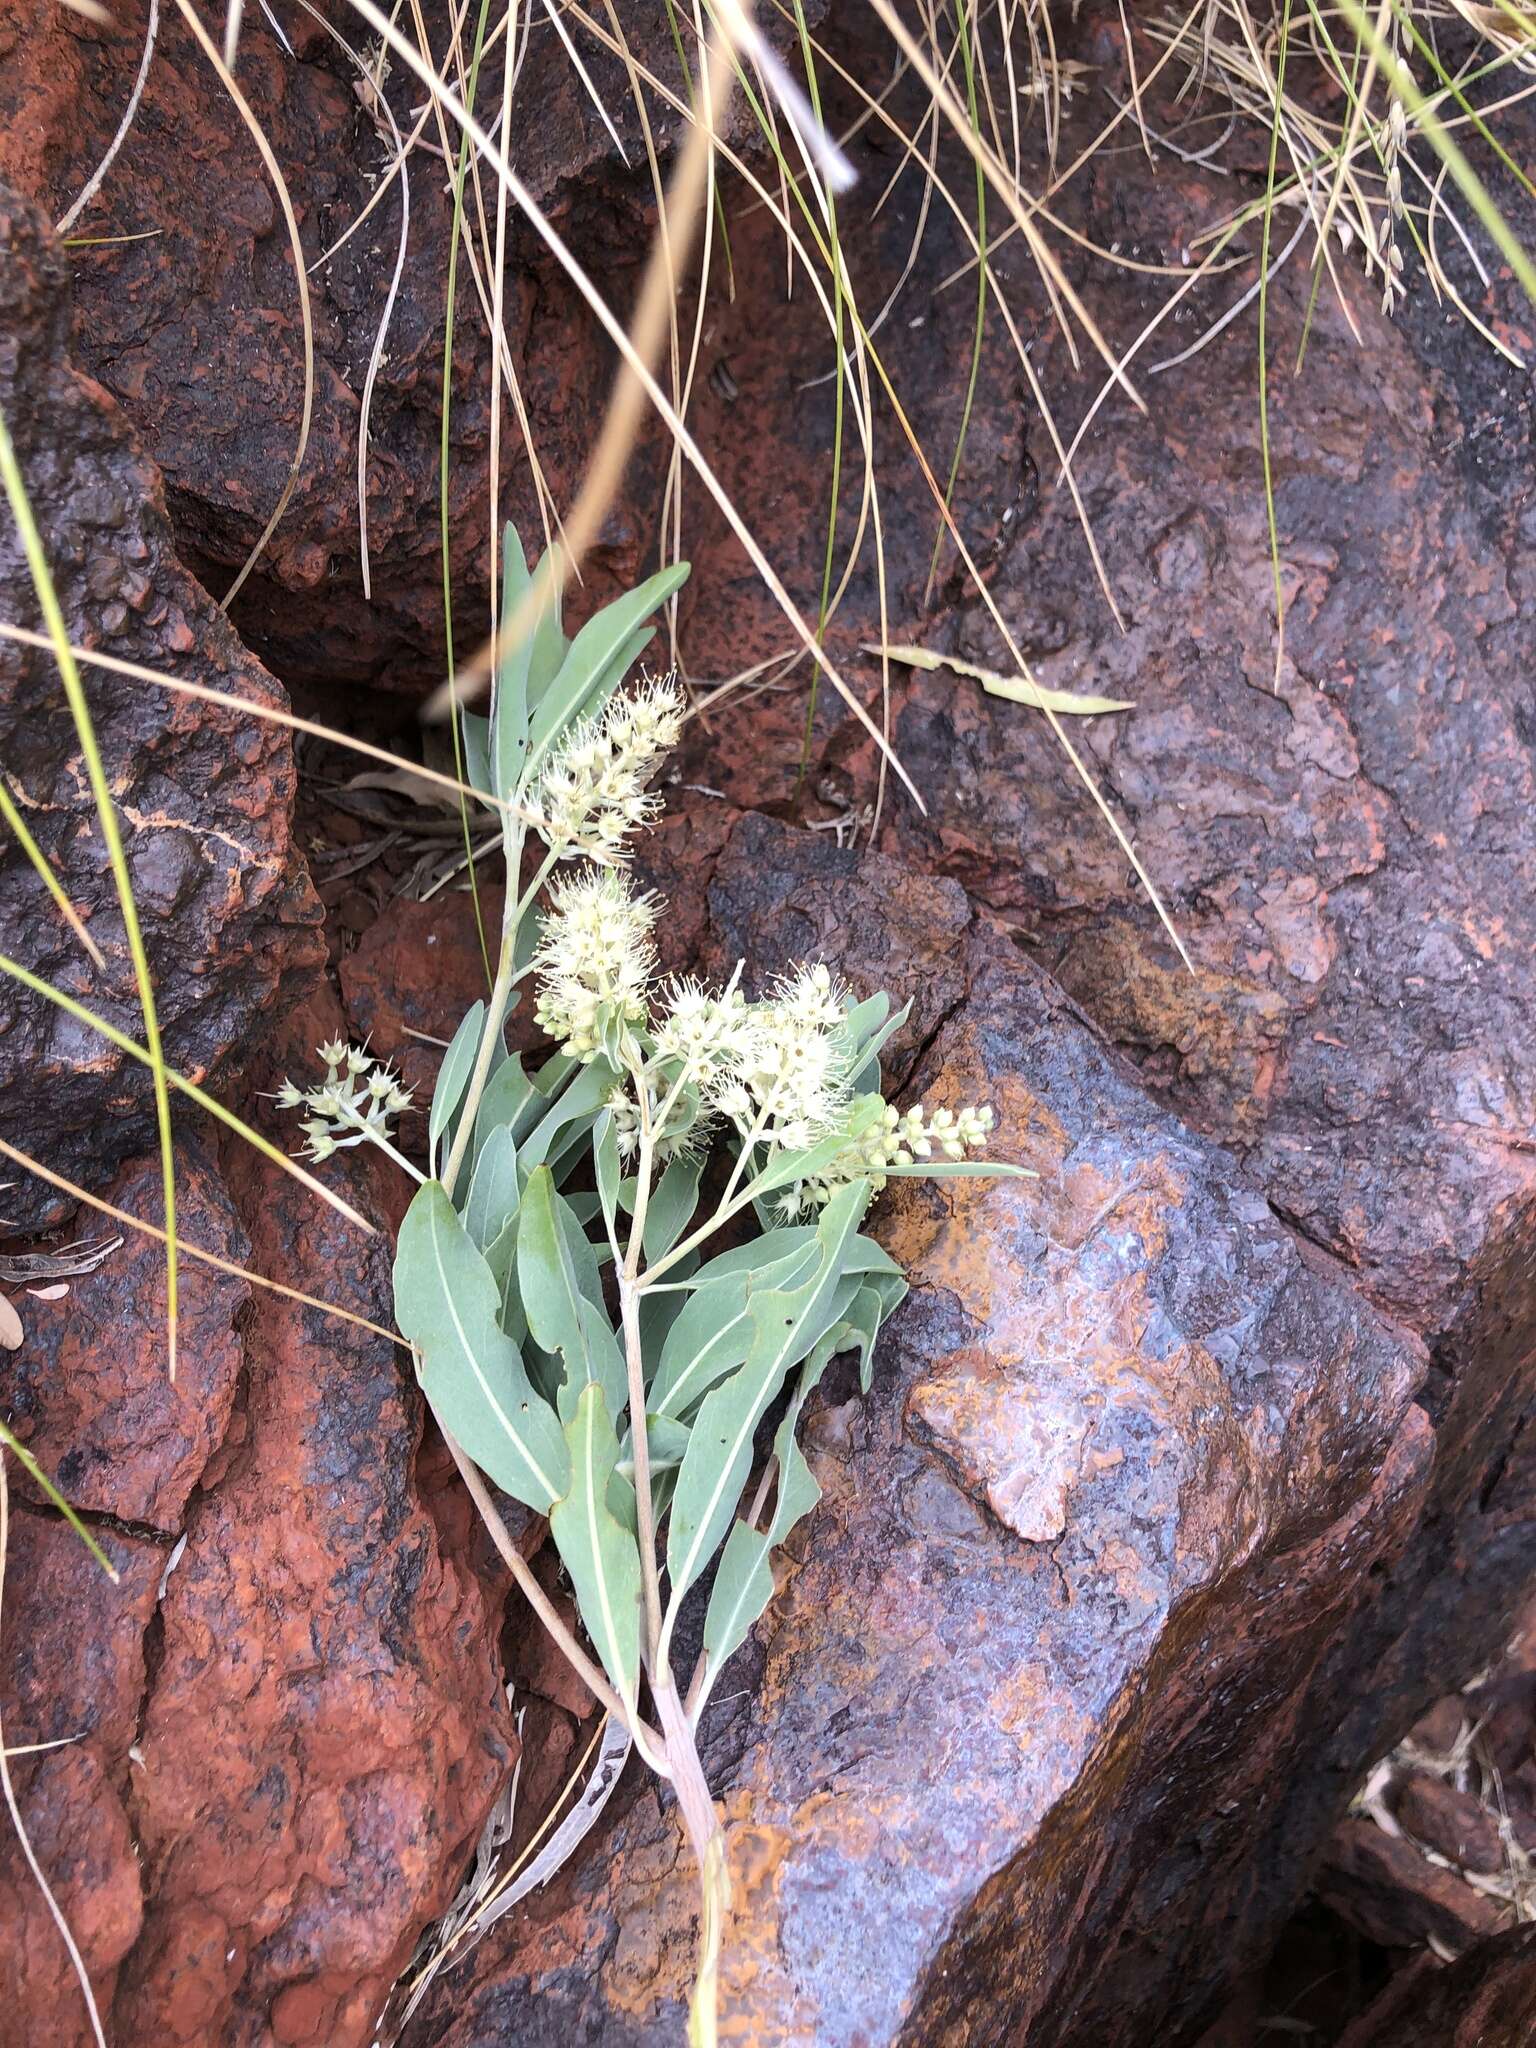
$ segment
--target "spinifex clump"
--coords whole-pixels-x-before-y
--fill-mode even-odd
[[[702,1874],[703,1928],[692,2037],[714,2039],[715,1971],[728,1888],[719,1825],[695,1748],[698,1720],[723,1667],[772,1596],[771,1554],[818,1497],[795,1436],[803,1405],[834,1354],[856,1349],[867,1385],[874,1336],[906,1288],[898,1267],[858,1226],[889,1176],[996,1171],[968,1157],[987,1142],[991,1110],[897,1111],[880,1094],[878,1052],[903,1019],[883,994],[856,1004],[822,964],[803,965],[758,1000],[688,981],[659,987],[651,935],[661,904],[634,891],[624,866],[630,839],[660,808],[647,785],[682,727],[684,698],[670,679],[616,691],[650,637],[639,625],[687,574],[682,567],[652,579],[565,640],[552,603],[500,664],[490,720],[466,720],[472,780],[502,806],[508,899],[492,996],[468,1012],[445,1055],[430,1110],[425,1176],[394,1148],[387,1119],[405,1103],[394,1077],[361,1052],[325,1046],[326,1081],[283,1098],[305,1109],[310,1154],[322,1159],[338,1144],[375,1141],[421,1182],[401,1230],[395,1272],[396,1315],[431,1406],[521,1587],[651,1768],[671,1782]],[[481,1476],[547,1518],[601,1670],[564,1629],[505,1533]],[[532,1074],[505,1046],[504,1021],[524,981],[535,982],[535,1020],[558,1047]],[[682,1685],[672,1663],[680,1609],[710,1572],[700,1657]],[[521,550],[509,529],[503,619],[512,618],[531,587]],[[768,1465],[749,1491],[757,1431],[782,1402]],[[519,894],[530,831],[546,850]]]

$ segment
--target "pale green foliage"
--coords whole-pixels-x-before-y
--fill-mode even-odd
[[[627,696],[617,686],[648,638],[639,628],[679,580],[668,574],[617,601],[568,642],[549,609],[501,662],[490,720],[467,732],[470,772],[505,802],[507,872],[521,878],[528,832],[542,836],[546,854],[521,897],[510,892],[495,990],[468,1014],[445,1055],[429,1118],[430,1171],[403,1223],[395,1272],[397,1318],[442,1425],[502,1490],[548,1517],[588,1634],[627,1719],[636,1717],[641,1678],[670,1687],[669,1653],[680,1602],[720,1559],[705,1618],[705,1660],[688,1692],[691,1717],[773,1593],[771,1556],[818,1496],[794,1437],[802,1407],[833,1355],[856,1350],[866,1378],[877,1329],[905,1292],[899,1269],[859,1225],[889,1174],[970,1170],[992,1124],[988,1108],[897,1111],[879,1093],[878,1051],[901,1020],[883,995],[858,1004],[821,964],[781,977],[759,1000],[689,981],[658,987],[652,934],[661,905],[632,889],[626,869],[632,837],[660,808],[647,784],[680,733],[685,703],[674,682],[648,679]],[[325,1083],[286,1095],[321,1120],[314,1145],[358,1142],[396,1105],[396,1084],[367,1055],[327,1046]],[[536,982],[535,1018],[557,1047],[533,1072],[504,1048],[503,1023],[518,983]],[[755,1517],[742,1513],[760,1427],[788,1393]],[[504,617],[535,583],[509,531]],[[719,1251],[710,1241],[731,1225],[743,1240]]]

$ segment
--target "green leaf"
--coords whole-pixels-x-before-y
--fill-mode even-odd
[[[665,1330],[649,1394],[650,1405],[665,1413],[681,1416],[715,1384],[744,1361],[750,1341],[749,1296],[765,1286],[793,1287],[819,1257],[817,1225],[781,1226],[714,1258],[694,1276],[692,1291]],[[850,1306],[862,1285],[872,1285],[894,1306],[907,1285],[899,1267],[874,1240],[860,1235],[851,1243],[843,1260],[841,1285]],[[661,1302],[678,1297],[662,1294],[653,1298]]]
[[[474,713],[459,712],[463,752],[464,779],[472,787],[485,793],[493,793],[492,773],[489,754],[490,738],[490,723],[485,717]]]
[[[774,1450],[779,1472],[774,1513],[766,1529],[757,1531],[738,1519],[729,1532],[710,1594],[702,1643],[712,1670],[717,1671],[739,1646],[771,1600],[774,1589],[770,1555],[820,1499],[820,1489],[798,1445],[796,1434],[808,1385],[803,1382],[775,1434]]]
[[[815,1270],[819,1258],[813,1230],[807,1229],[804,1240],[786,1253],[760,1264],[745,1265],[691,1293],[668,1333],[649,1399],[656,1412],[680,1418],[717,1383],[746,1362],[755,1338],[750,1306],[755,1291],[793,1288]],[[758,1252],[765,1239],[742,1250]]]
[[[443,1426],[506,1493],[543,1513],[570,1487],[569,1458],[558,1418],[530,1385],[517,1348],[499,1327],[500,1296],[489,1265],[473,1244],[440,1183],[430,1180],[419,1189],[402,1223],[394,1270],[396,1321],[419,1354],[423,1391]]]
[[[618,1077],[606,1061],[598,1059],[577,1068],[574,1077],[524,1137],[519,1137],[519,1155],[525,1177],[543,1163],[557,1164],[558,1158],[586,1135],[607,1101]]]
[[[643,1233],[643,1250],[647,1262],[656,1263],[671,1250],[697,1209],[698,1189],[704,1158],[679,1155],[670,1162],[651,1191]]]
[[[504,1126],[516,1142],[518,1118],[536,1095],[535,1087],[524,1072],[520,1056],[509,1053],[493,1072],[484,1089],[476,1114],[474,1141],[477,1155],[486,1143],[492,1131]]]
[[[883,1017],[870,1029],[858,1029],[853,1039],[856,1047],[851,1084],[855,1096],[880,1089],[879,1057],[885,1046],[907,1021],[912,1009],[910,1001],[893,1014]],[[867,1011],[870,1005],[862,1005],[848,1015],[850,1028],[861,1011]]]
[[[562,577],[563,552],[557,542],[541,560],[534,575],[544,577],[544,588],[531,648],[528,681],[528,699],[530,710],[541,702],[564,662],[570,644],[562,630]]]
[[[503,645],[496,672],[491,745],[495,792],[504,799],[512,801],[521,786],[528,748],[529,720],[528,709],[529,677],[537,615],[527,620],[516,641]],[[499,621],[503,628],[514,617],[533,582],[516,528],[509,520],[504,528],[502,593]]]
[[[509,1129],[504,1124],[491,1131],[476,1160],[463,1215],[469,1237],[484,1253],[517,1211],[520,1195],[517,1154]]]
[[[603,1385],[611,1415],[622,1415],[628,1395],[624,1358],[606,1315],[596,1257],[581,1228],[557,1192],[548,1167],[538,1167],[526,1183],[520,1215],[517,1246],[518,1284],[531,1336],[544,1350],[561,1358],[565,1375],[556,1400],[563,1421],[569,1422],[583,1387],[594,1380]]]
[[[888,1280],[867,1282],[859,1288],[839,1330],[837,1349],[856,1349],[858,1353],[861,1391],[867,1395],[871,1381],[873,1348],[881,1326],[908,1292],[906,1280],[899,1278],[893,1282]]]
[[[633,1710],[639,1675],[641,1567],[635,1538],[614,1515],[608,1503],[609,1483],[618,1459],[618,1444],[600,1385],[593,1383],[584,1387],[565,1429],[571,1475],[569,1491],[550,1510],[551,1533],[573,1585],[584,1624],[603,1665],[626,1707]]]
[[[484,1255],[497,1287],[500,1299],[500,1326],[508,1338],[522,1351],[527,1339],[527,1324],[518,1288],[516,1266],[516,1244],[519,1212],[514,1211],[485,1250]]]
[[[679,1474],[669,1522],[668,1561],[673,1610],[725,1536],[750,1466],[753,1433],[790,1368],[820,1342],[832,1320],[845,1260],[870,1197],[869,1185],[861,1180],[834,1191],[816,1226],[818,1244],[816,1269],[794,1289],[764,1288],[748,1297],[747,1310],[753,1326],[751,1347],[741,1368],[704,1397]]]
[[[773,1595],[771,1554],[820,1498],[820,1489],[798,1445],[798,1426],[805,1403],[834,1355],[856,1347],[861,1355],[861,1386],[868,1392],[870,1352],[881,1323],[907,1290],[902,1276],[881,1271],[850,1290],[847,1268],[838,1293],[852,1297],[803,1368],[795,1394],[776,1432],[774,1446],[778,1475],[774,1512],[766,1528],[757,1531],[740,1519],[730,1529],[711,1591],[705,1622],[704,1646],[712,1668],[705,1692],[720,1667],[738,1647]]]
[[[978,681],[989,694],[1034,708],[1048,708],[1060,715],[1085,716],[1133,710],[1135,703],[1048,688],[1022,676],[1005,676],[947,654],[919,647],[889,647],[882,650],[898,663],[931,671],[946,668],[960,676]],[[861,651],[879,656],[881,647],[867,645]]]
[[[429,1118],[429,1159],[435,1168],[439,1141],[447,1130],[465,1092],[473,1068],[486,1011],[484,1001],[477,1001],[465,1014],[442,1060],[434,1091]]]
[[[530,729],[530,759],[536,762],[558,733],[585,710],[598,708],[593,700],[601,683],[613,689],[642,648],[632,646],[638,627],[687,580],[689,564],[680,563],[655,574],[602,609],[580,629],[567,650],[564,661],[533,716]]]
[[[685,1453],[690,1432],[687,1426],[669,1417],[647,1413],[647,1435],[648,1455],[652,1473],[676,1469]],[[633,1441],[631,1435],[625,1435],[618,1471],[632,1478],[634,1466]]]
[[[812,1146],[796,1152],[784,1152],[772,1157],[752,1183],[754,1198],[758,1200],[779,1188],[804,1179],[813,1178],[834,1161],[849,1144],[866,1134],[883,1115],[885,1106],[881,1097],[874,1093],[856,1096],[852,1101],[839,1128]]]

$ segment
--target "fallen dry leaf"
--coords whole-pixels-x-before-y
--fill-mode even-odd
[[[8,1350],[16,1350],[22,1345],[24,1333],[22,1323],[14,1306],[6,1296],[0,1294],[0,1346]]]
[[[1052,689],[1017,676],[1006,676],[948,654],[913,646],[881,648],[878,644],[865,644],[862,651],[878,657],[883,652],[896,662],[930,671],[946,668],[960,676],[977,681],[989,694],[1034,708],[1049,709],[1061,715],[1089,716],[1135,709],[1133,702]]]

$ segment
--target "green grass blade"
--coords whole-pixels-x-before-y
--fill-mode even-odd
[[[167,1082],[308,1188],[370,1236],[375,1228],[355,1209],[229,1109],[167,1065],[163,1069]],[[150,1064],[149,1051],[90,1009],[7,956],[0,954],[0,970],[96,1031],[141,1063]]]
[[[9,1450],[83,1543],[91,1555],[114,1584],[120,1583],[120,1575],[76,1511],[44,1471],[30,1452],[4,1423],[0,1421],[0,1449]]]
[[[0,773],[0,818],[12,832],[54,900],[62,916],[97,968],[105,972],[105,958],[79,917],[46,857],[31,834],[11,795],[2,770]]]
[[[455,693],[449,503],[451,393],[458,261],[464,210],[464,193],[471,143],[468,130],[463,132],[455,170],[447,272],[440,435],[439,513],[442,563],[446,670],[452,705],[450,720],[454,749],[455,777],[465,780],[462,750],[461,717]],[[478,940],[488,990],[495,984],[478,887],[467,800],[460,798],[460,817]],[[490,0],[481,0],[464,102],[473,111],[488,22]],[[499,375],[493,356],[492,376]]]
[[[168,1373],[175,1378],[178,1317],[178,1282],[174,1166],[167,1073],[151,976],[118,822],[80,675],[7,423],[0,414],[0,474],[19,533],[76,728],[114,878],[144,1019],[147,1059],[152,1075],[160,1147],[166,1236]]]

